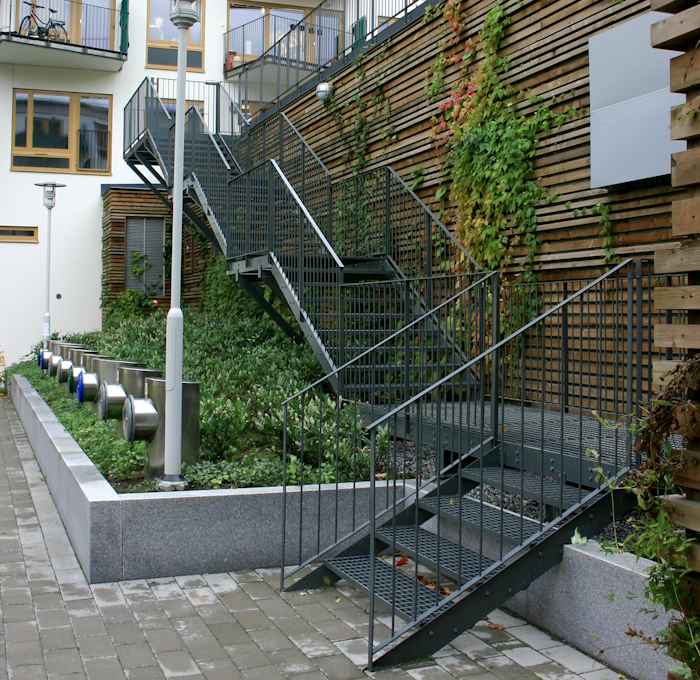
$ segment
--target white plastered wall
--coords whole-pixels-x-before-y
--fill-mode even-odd
[[[72,69],[52,69],[48,58],[46,68],[0,64],[0,226],[39,226],[39,244],[0,242],[0,348],[9,364],[21,358],[41,339],[44,315],[46,210],[42,205],[42,191],[33,183],[51,180],[67,184],[66,188],[59,189],[52,219],[51,314],[52,330],[63,332],[99,329],[101,325],[102,211],[101,184],[139,184],[138,178],[122,160],[123,108],[145,76],[175,78],[174,70],[146,69],[147,0],[130,3],[128,60],[118,73]],[[31,88],[71,92],[85,92],[112,95],[112,175],[63,174],[49,171],[21,172],[11,170],[12,103],[13,88]],[[224,0],[207,0],[205,19],[205,73],[188,73],[188,80],[222,80],[223,43],[228,3]]]

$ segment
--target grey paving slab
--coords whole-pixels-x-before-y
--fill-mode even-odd
[[[167,678],[214,680],[355,680],[368,676],[380,680],[448,680],[452,678],[491,680],[614,680],[618,674],[516,617],[498,610],[424,663],[370,673],[364,670],[367,658],[367,597],[347,584],[316,591],[277,593],[278,570],[265,569],[213,574],[198,574],[88,586],[51,496],[11,403],[0,399],[0,678],[96,680],[161,680]],[[388,633],[388,619],[380,614],[374,622],[377,638]]]

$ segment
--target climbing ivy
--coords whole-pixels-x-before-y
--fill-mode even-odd
[[[482,58],[475,70],[472,66],[478,53],[470,38],[449,58],[441,51],[432,67],[426,90],[429,101],[438,100],[444,87],[444,73],[448,63],[462,64],[459,77],[446,98],[439,105],[439,113],[434,119],[432,139],[436,147],[442,151],[443,179],[436,192],[436,199],[445,201],[450,197],[457,205],[457,235],[477,260],[487,268],[502,268],[511,262],[514,247],[523,243],[528,249],[525,265],[525,280],[534,280],[532,265],[538,244],[536,207],[541,203],[556,198],[533,179],[534,160],[541,136],[562,125],[574,112],[568,107],[559,113],[552,110],[556,97],[545,103],[541,98],[531,97],[527,101],[534,110],[527,114],[519,112],[518,105],[525,97],[503,79],[509,68],[509,58],[499,55],[500,43],[510,22],[500,3],[487,14],[478,38]],[[447,0],[442,11],[449,32],[447,47],[460,44],[465,21],[459,0]]]

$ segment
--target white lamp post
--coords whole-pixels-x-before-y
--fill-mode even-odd
[[[171,0],[170,20],[178,29],[177,83],[174,154],[171,288],[171,306],[167,318],[166,349],[165,446],[164,475],[157,485],[160,491],[183,490],[186,485],[181,473],[182,435],[182,371],[183,349],[183,316],[181,308],[181,270],[184,148],[184,123],[186,99],[187,32],[192,25],[200,21],[201,13],[200,0]]]
[[[35,183],[35,185],[43,188],[43,204],[47,209],[47,229],[46,242],[47,246],[46,255],[46,275],[45,298],[45,308],[43,338],[43,349],[46,350],[48,341],[51,333],[50,328],[50,266],[51,244],[51,220],[52,210],[55,205],[56,188],[63,187],[67,185],[53,182]]]

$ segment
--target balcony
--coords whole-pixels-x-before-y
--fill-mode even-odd
[[[427,0],[360,0],[350,3],[340,0],[325,0],[299,21],[291,21],[287,18],[266,15],[224,33],[224,49],[227,56],[224,71],[226,79],[237,82],[241,107],[255,116],[312,76],[320,73],[370,40],[381,40],[380,34],[386,31],[386,37],[393,32],[386,30],[400,19],[409,21],[409,14]]]
[[[0,63],[75,69],[106,71],[119,71],[127,57],[128,41],[128,0],[93,0],[94,4],[85,3],[80,0],[34,0],[40,4],[32,7],[26,0],[0,0]]]

